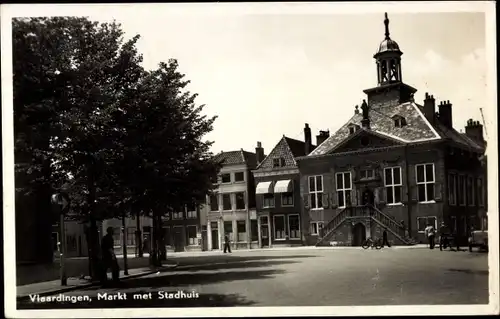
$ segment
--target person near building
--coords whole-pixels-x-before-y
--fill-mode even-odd
[[[443,248],[450,247],[451,249],[450,234],[451,236],[449,229],[444,222],[442,222],[439,231],[439,247],[441,251]]]
[[[425,236],[427,237],[430,249],[434,249],[435,245],[435,231],[434,226],[430,225],[432,224],[427,224],[427,226],[425,229]]]
[[[224,253],[228,252],[231,253],[230,240],[229,235],[227,234],[225,234],[224,241]]]
[[[107,272],[111,267],[112,274],[112,278],[114,283],[119,283],[119,271],[120,271],[116,256],[114,250],[114,242],[113,235],[114,231],[112,227],[107,227],[107,234],[103,237],[101,246],[102,250],[102,258],[103,270],[102,268],[103,274],[102,281],[103,283],[107,281]]]

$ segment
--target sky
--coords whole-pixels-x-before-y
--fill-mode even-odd
[[[177,10],[167,5],[154,8],[131,5],[111,8],[86,6],[84,10],[75,11],[94,20],[105,22],[113,19],[120,22],[127,38],[139,34],[138,50],[144,55],[144,67],[154,69],[159,62],[174,58],[178,60],[180,70],[191,82],[188,88],[192,93],[198,93],[197,103],[206,105],[205,114],[218,116],[213,130],[206,138],[215,142],[212,149],[213,153],[242,149],[254,151],[259,140],[268,154],[283,135],[302,140],[305,122],[311,127],[314,142],[319,130],[337,131],[352,115],[355,107],[366,97],[362,90],[376,86],[376,68],[373,56],[384,37],[384,10],[389,13],[391,38],[398,43],[402,51],[402,76],[404,82],[418,89],[415,98],[417,103],[422,104],[426,92],[433,94],[437,103],[448,99],[453,105],[453,124],[457,130],[463,129],[468,118],[481,120],[480,108],[487,109],[487,74],[485,13],[481,12],[401,12],[388,6],[369,11],[316,10],[312,4],[307,10],[261,12],[257,10],[211,14],[198,10]]]

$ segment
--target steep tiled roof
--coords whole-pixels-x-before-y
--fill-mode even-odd
[[[261,163],[256,169],[266,169],[273,168],[273,160],[276,158],[284,158],[285,162],[285,167],[296,167],[296,163],[295,158],[301,156],[305,156],[305,142],[297,140],[284,136],[281,139],[268,155]],[[312,149],[316,148],[312,144]]]
[[[402,104],[381,109],[376,109],[370,110],[370,129],[375,133],[395,139],[405,143],[428,141],[444,138],[448,138],[464,146],[472,148],[478,151],[484,150],[484,147],[464,134],[459,133],[454,129],[445,127],[437,118],[433,126],[426,118],[422,111],[422,107],[413,102],[408,102]],[[320,145],[310,154],[311,156],[328,154],[350,136],[348,125],[355,124],[361,126],[362,114],[355,114],[352,118],[337,131]],[[402,127],[395,127],[393,117],[400,116],[406,119],[406,125]]]
[[[439,139],[440,137],[436,131],[425,118],[419,107],[414,102],[408,102],[396,106],[392,106],[384,109],[376,110],[378,109],[370,110],[370,128],[375,133],[395,139],[405,143]],[[310,156],[327,154],[332,150],[340,143],[350,135],[348,127],[351,123],[361,126],[362,114],[355,114],[352,118],[337,131],[320,145],[310,154]],[[395,127],[393,118],[396,114],[406,119],[406,125],[402,127]]]
[[[222,152],[214,156],[214,160],[224,165],[246,164],[251,167],[256,167],[256,154],[242,150],[234,151]]]

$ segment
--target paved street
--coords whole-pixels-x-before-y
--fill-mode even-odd
[[[387,248],[379,250],[348,249],[235,252],[231,255],[213,255],[190,258],[189,263],[182,264],[176,269],[125,281],[120,288],[93,288],[65,293],[64,296],[89,296],[92,301],[43,303],[27,301],[17,303],[20,309],[39,308],[68,308],[90,307],[95,308],[122,307],[269,306],[322,306],[391,305],[488,304],[488,274],[487,253],[456,252],[422,249],[403,249]],[[107,298],[124,298],[126,293],[126,300],[98,300],[98,294]],[[139,296],[152,299],[138,300]],[[160,300],[161,294],[168,298]],[[161,292],[173,293],[168,296]]]

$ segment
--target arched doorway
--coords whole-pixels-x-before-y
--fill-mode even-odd
[[[363,191],[362,200],[362,205],[374,205],[375,199],[374,193],[373,192],[370,188],[366,187]]]
[[[364,224],[362,223],[356,223],[352,228],[352,246],[361,246],[362,244],[366,239],[366,228]]]

